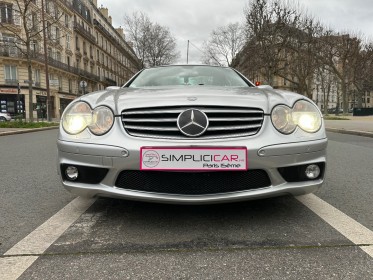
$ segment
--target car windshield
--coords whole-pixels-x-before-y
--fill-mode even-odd
[[[138,88],[145,87],[172,86],[214,86],[237,87],[246,87],[251,85],[247,82],[236,72],[230,68],[206,66],[183,66],[172,66],[152,68],[143,70],[131,83],[128,87]]]

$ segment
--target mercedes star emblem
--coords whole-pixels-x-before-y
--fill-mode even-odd
[[[201,135],[207,130],[209,123],[208,119],[205,113],[199,110],[195,109],[189,109],[180,113],[177,120],[177,125],[180,131],[185,135],[191,137],[196,137]]]

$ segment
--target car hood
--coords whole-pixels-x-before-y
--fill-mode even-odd
[[[103,91],[87,94],[79,99],[89,103],[92,108],[102,105],[110,106],[117,114],[126,109],[152,107],[175,106],[231,106],[260,108],[266,113],[270,113],[273,107],[278,104],[284,104],[290,107],[299,99],[308,99],[301,95],[286,91],[279,91],[271,89],[262,89],[251,87],[221,87],[189,86],[183,86],[179,87],[175,87],[133,88],[110,89]]]

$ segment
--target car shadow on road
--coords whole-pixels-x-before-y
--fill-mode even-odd
[[[339,244],[343,241],[335,235],[335,231],[327,225],[320,227],[320,219],[294,198],[290,196],[227,204],[209,205],[171,205],[147,203],[103,198],[97,200],[91,208],[71,227],[67,231],[48,251],[55,253],[70,253],[74,251],[95,253],[110,252],[143,252],[163,250],[171,251],[186,250],[205,250],[255,248],[284,248],[298,246],[319,246],[322,239],[327,245]]]

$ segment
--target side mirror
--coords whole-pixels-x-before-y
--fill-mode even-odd
[[[111,86],[104,88],[107,90],[117,90],[121,88],[122,87],[116,86]]]

